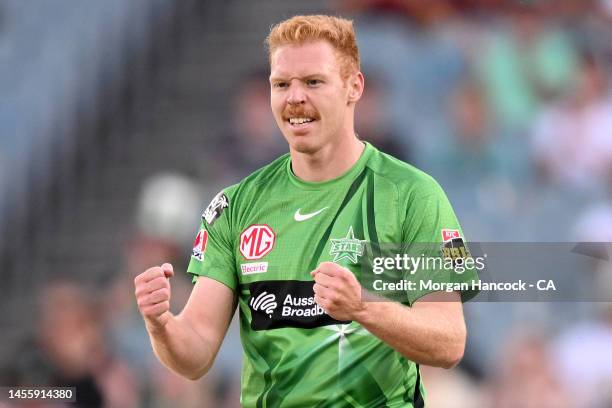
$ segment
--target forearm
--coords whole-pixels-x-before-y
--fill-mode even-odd
[[[388,344],[408,359],[422,364],[447,368],[451,368],[459,362],[463,355],[465,344],[466,330],[462,315],[448,315],[436,310],[436,305],[432,303],[426,307],[417,309],[408,307],[396,302],[364,302],[364,306],[354,319],[370,332]]]
[[[212,365],[214,358],[211,345],[190,326],[181,315],[174,316],[168,312],[168,321],[161,329],[150,324],[146,325],[154,352],[158,359],[166,366],[180,375],[193,380],[198,379],[208,371]]]

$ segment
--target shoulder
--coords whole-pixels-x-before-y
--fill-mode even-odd
[[[272,162],[250,174],[239,182],[223,189],[222,193],[224,193],[230,200],[239,196],[243,196],[246,194],[256,194],[260,193],[262,189],[267,188],[272,183],[282,177],[285,177],[287,162],[290,158],[288,153],[279,157]]]
[[[251,186],[256,187],[264,183],[268,182],[272,179],[278,177],[279,175],[284,176],[285,174],[287,163],[290,158],[289,153],[286,153],[265,166],[252,173],[241,181],[238,185],[245,186]]]
[[[442,189],[437,181],[430,175],[412,165],[402,161],[388,154],[376,150],[368,165],[372,172],[380,179],[389,184],[394,186],[398,193],[403,196],[420,197],[443,193]]]
[[[224,188],[213,198],[202,214],[202,219],[206,221],[211,226],[217,218],[224,218],[228,220],[232,218],[232,214],[239,213],[252,205],[255,201],[263,196],[262,191],[267,186],[275,184],[273,180],[283,176],[287,164],[288,154],[278,158],[269,164],[257,170],[239,182]],[[221,217],[221,213],[229,213],[229,218],[227,216]]]

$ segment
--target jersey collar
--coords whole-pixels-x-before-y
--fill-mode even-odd
[[[374,151],[374,147],[368,142],[364,141],[365,147],[358,161],[348,170],[343,174],[338,177],[328,180],[320,182],[311,182],[305,181],[297,177],[293,172],[291,166],[291,156],[288,157],[286,168],[289,179],[294,185],[302,189],[309,190],[321,190],[329,188],[348,182],[352,182],[359,173],[364,169],[365,165]]]

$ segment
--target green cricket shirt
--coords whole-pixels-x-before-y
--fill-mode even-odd
[[[323,261],[334,261],[360,276],[364,249],[366,243],[443,243],[449,233],[455,238],[460,235],[460,226],[442,189],[432,178],[419,170],[380,151],[367,142],[363,153],[353,167],[340,177],[324,182],[306,182],[293,175],[289,153],[283,156],[217,195],[203,214],[188,272],[196,277],[205,276],[225,284],[237,294],[243,355],[241,403],[245,407],[423,407],[424,393],[417,364],[407,359],[355,322],[338,322],[328,315],[314,302],[312,271]],[[428,291],[406,291],[405,304],[410,305]],[[473,279],[474,273],[465,273],[461,279]]]

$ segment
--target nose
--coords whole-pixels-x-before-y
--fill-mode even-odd
[[[287,103],[291,105],[297,105],[305,103],[306,97],[304,90],[301,85],[298,81],[291,81],[294,83],[291,83],[287,94]]]

